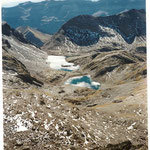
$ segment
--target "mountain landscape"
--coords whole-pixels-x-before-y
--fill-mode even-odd
[[[117,0],[112,5],[112,9],[109,13],[102,16],[91,15],[95,12],[108,10],[108,7],[104,6],[107,1],[92,2],[90,1],[83,2],[76,1],[76,6],[74,0],[62,1],[50,1],[36,3],[29,2],[19,5],[14,8],[3,8],[3,16],[11,20],[2,23],[2,44],[3,66],[3,83],[4,133],[4,149],[9,150],[15,149],[16,150],[85,150],[148,150],[147,109],[147,85],[146,30],[146,14],[144,9],[130,9],[131,5],[127,7],[131,10],[123,12],[119,12],[126,7],[124,6],[113,9],[114,5],[122,2]],[[35,23],[29,16],[13,25],[11,19],[16,16],[10,17],[7,13],[18,11],[22,9],[27,10],[28,6],[32,6],[31,13],[33,8],[38,9],[43,16],[46,11],[41,11],[41,7],[55,14],[54,8],[58,11],[58,6],[60,7],[60,13],[64,18],[65,14],[61,10],[70,11],[70,2],[72,5],[72,11],[68,13],[68,18],[62,22],[58,22],[57,26],[51,24],[47,24],[48,28],[40,26],[40,22],[35,24],[37,26],[32,26],[29,22]],[[145,5],[141,1],[136,1],[136,7]],[[79,7],[82,3],[86,6],[79,12]],[[85,9],[88,13],[81,13]],[[53,30],[53,35],[49,35],[45,33],[52,33]],[[98,9],[93,9],[96,4]],[[134,4],[134,1],[126,2]],[[15,15],[21,15],[21,12]],[[40,32],[45,29],[44,33]],[[74,8],[78,9],[75,12]]]
[[[29,26],[38,30],[46,33],[53,34],[57,32],[63,24],[67,22],[70,19],[76,16],[81,15],[92,15],[97,17],[98,16],[107,16],[112,15],[129,10],[133,8],[138,9],[145,9],[145,0],[128,0],[124,1],[120,0],[100,0],[95,2],[88,0],[48,0],[38,3],[27,2],[25,3],[19,4],[18,6],[7,8],[2,8],[2,20],[7,22],[14,28],[16,28],[20,26]]]

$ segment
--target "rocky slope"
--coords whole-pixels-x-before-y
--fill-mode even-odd
[[[18,27],[16,30],[24,35],[25,38],[33,44],[37,46],[38,47],[44,46],[43,45],[43,44],[50,40],[51,36],[47,34],[45,34],[41,32],[37,31],[37,30],[30,27]]]
[[[39,3],[35,3],[29,2],[23,3],[15,7],[9,8],[2,8],[2,19],[7,22],[14,28],[16,28],[20,26],[29,26],[33,28],[35,28],[41,31],[46,33],[53,34],[57,32],[64,23],[70,19],[76,16],[83,14],[91,15],[96,16],[104,16],[111,15],[122,12],[123,11],[129,10],[133,8],[138,9],[145,9],[145,0],[128,0],[124,1],[120,0],[102,0],[95,2],[93,2],[89,0],[69,0],[59,1],[51,0],[47,0]]]
[[[81,67],[84,72],[86,72],[90,73],[93,79],[100,81],[100,83],[104,83],[106,84],[110,82],[111,84],[114,83],[119,82],[117,83],[129,82],[132,80],[139,80],[146,77],[147,72],[146,61],[146,57],[145,53],[137,53],[136,50],[129,51],[125,50],[126,51],[120,50],[116,51],[106,52],[97,53],[85,54],[78,56],[71,58],[73,57],[68,58],[68,61],[70,61],[77,64],[80,64]]]
[[[131,50],[132,49],[123,49],[113,50],[111,46],[106,49],[96,49],[90,52],[78,53],[78,56],[68,54],[67,60],[80,65],[79,71],[71,72],[52,70],[46,62],[47,57],[47,53],[28,43],[24,42],[20,33],[19,37],[13,34],[12,31],[17,32],[5,24],[3,27],[3,55],[3,87],[4,127],[4,149],[9,150],[15,149],[30,150],[44,149],[53,150],[65,150],[69,149],[74,150],[90,150],[94,149],[101,150],[147,150],[147,133],[147,96],[146,91],[147,87],[146,76],[146,53],[144,45],[139,44]],[[64,84],[67,79],[74,76],[84,75],[89,74],[97,81],[101,83],[101,87],[98,91],[86,88],[82,88]]]

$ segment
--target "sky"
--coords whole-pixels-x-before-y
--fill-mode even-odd
[[[5,7],[12,7],[18,5],[19,3],[28,2],[26,1],[36,2],[40,2],[45,0],[2,0],[2,6]],[[95,2],[100,1],[98,0],[92,0],[90,1]],[[54,0],[57,1],[64,1],[62,0]]]
[[[19,3],[28,2],[26,1],[36,2],[40,2],[45,0],[2,0],[2,6],[5,7],[10,7],[18,5]]]

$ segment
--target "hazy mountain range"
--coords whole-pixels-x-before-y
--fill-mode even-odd
[[[145,0],[128,0],[124,1],[120,0],[102,0],[98,1],[80,0],[70,0],[60,1],[48,0],[46,1],[41,2],[37,3],[34,3],[30,2],[22,3],[17,6],[9,8],[2,8],[2,20],[7,22],[14,28],[16,28],[20,26],[29,26],[33,28],[35,28],[43,32],[52,34],[58,31],[61,26],[67,21],[72,18],[78,15],[84,15],[103,16],[107,16],[115,14],[129,10],[134,8],[135,9],[145,9]]]

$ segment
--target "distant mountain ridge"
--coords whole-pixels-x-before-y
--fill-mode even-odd
[[[82,47],[85,46],[85,47],[90,46],[97,44],[102,45],[115,44],[114,46],[119,43],[121,45],[131,45],[139,39],[139,41],[145,41],[146,35],[146,25],[145,10],[139,10],[133,9],[116,15],[101,17],[95,17],[88,15],[82,15],[75,17],[71,19],[60,28],[60,29],[52,38],[48,43],[46,43],[44,48],[50,49],[54,49],[56,47],[61,47],[65,45],[68,46],[74,45]]]
[[[108,0],[102,0],[95,2],[84,0],[72,0],[60,1],[49,0],[41,2],[38,3],[34,3],[30,2],[22,3],[17,6],[9,8],[2,8],[2,20],[6,21],[7,22],[12,26],[10,27],[16,28],[20,26],[29,26],[38,30],[46,33],[53,34],[57,32],[63,24],[67,22],[70,19],[76,16],[80,15],[84,15],[103,16],[107,16],[115,14],[135,8],[136,9],[145,9],[145,0],[138,0],[134,1],[128,0],[125,1],[119,0],[112,1]]]
[[[109,37],[114,36],[109,33],[103,30],[102,28],[105,27],[113,29],[120,34],[125,41],[130,44],[134,41],[135,36],[145,36],[146,34],[146,26],[145,11],[143,10],[137,10],[133,9],[131,10],[117,15],[102,17],[97,17],[89,16],[85,15],[76,17],[72,19],[62,26],[62,31],[63,29],[65,33],[63,33],[71,39],[71,41],[72,41],[78,45],[84,46],[89,45],[98,41],[100,37],[110,36]],[[85,33],[86,35],[85,40],[78,37],[83,37],[84,35]],[[91,39],[93,41],[90,41],[90,37]],[[75,34],[75,36],[72,35]],[[93,39],[94,37],[94,41]]]

